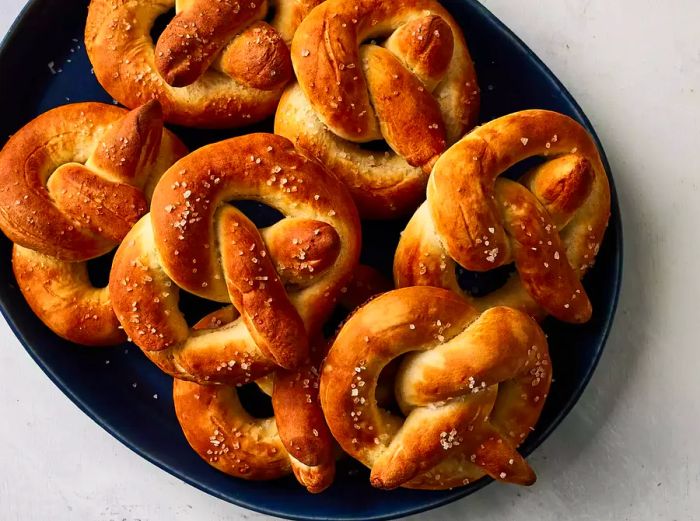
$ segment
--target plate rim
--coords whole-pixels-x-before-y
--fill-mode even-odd
[[[621,292],[624,251],[622,216],[613,175],[605,150],[590,120],[579,104],[558,77],[520,37],[478,0],[441,0],[447,3],[468,3],[501,31],[515,46],[523,50],[533,65],[551,81],[558,92],[572,107],[576,116],[593,138],[599,150],[611,189],[611,218],[608,227],[614,229],[617,240],[613,245],[612,278],[614,285],[611,301],[601,329],[600,339],[597,343],[592,361],[586,373],[575,388],[572,397],[556,415],[550,425],[542,430],[539,442],[527,455],[540,447],[559,426],[579,401],[597,368],[613,327]],[[292,515],[276,509],[247,502],[244,498],[228,496],[174,469],[170,465],[137,446],[117,430],[103,422],[99,413],[93,410],[68,386],[63,383],[36,353],[12,318],[4,300],[0,299],[0,311],[10,329],[31,358],[50,380],[74,405],[97,425],[137,455],[174,477],[203,492],[231,504],[259,513],[285,519],[304,521],[319,521],[326,520],[341,521],[350,520],[357,521],[355,517],[333,517],[314,515]],[[419,506],[395,510],[389,513],[378,514],[363,518],[367,521],[387,521],[421,513],[441,507],[465,497],[483,488],[492,482],[492,478],[484,477],[470,487],[463,489],[454,489],[450,495],[433,500],[427,500]],[[51,0],[28,0],[0,42],[0,63],[4,58],[6,53],[26,22],[42,4]]]

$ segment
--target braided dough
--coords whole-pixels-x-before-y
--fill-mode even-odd
[[[394,274],[397,287],[420,285],[448,288],[462,295],[480,309],[501,305],[517,308],[540,320],[549,314],[562,321],[580,323],[587,321],[592,313],[591,305],[580,280],[593,264],[605,232],[610,214],[610,191],[606,173],[594,141],[580,124],[561,114],[540,110],[531,110],[508,115],[477,128],[448,150],[436,163],[428,185],[427,200],[417,211],[404,231],[395,256]],[[482,298],[475,298],[460,289],[455,270],[456,264],[474,272],[484,272],[513,262],[517,270],[503,287]],[[535,156],[543,156],[546,161],[529,172],[517,183],[500,176],[514,164]]]
[[[321,404],[332,433],[343,449],[371,469],[371,484],[380,488],[447,489],[467,484],[487,474],[497,480],[526,485],[534,482],[536,476],[516,449],[537,422],[551,383],[551,367],[546,339],[536,322],[523,313],[509,308],[497,307],[481,313],[459,296],[444,289],[413,286],[383,294],[356,311],[340,331],[324,363],[320,387]],[[406,421],[377,406],[376,389],[380,373],[393,360],[406,354],[396,378],[395,391]]]
[[[164,171],[187,152],[184,146],[172,133],[163,130],[162,113],[157,102],[151,102],[129,113],[117,107],[96,103],[85,103],[63,106],[43,114],[18,131],[7,143],[0,154],[0,228],[15,244],[13,251],[13,268],[20,289],[37,316],[57,334],[75,343],[90,345],[110,345],[122,342],[124,338],[112,309],[107,288],[95,288],[89,280],[85,261],[99,257],[113,250],[137,220],[146,213],[153,188]]]
[[[161,369],[177,378],[204,383],[242,384],[260,378],[278,367],[295,369],[308,358],[308,331],[318,331],[332,311],[341,288],[348,282],[359,259],[360,229],[357,212],[345,187],[319,164],[303,155],[285,138],[266,134],[251,134],[203,147],[175,164],[162,178],[154,194],[150,213],[135,226],[117,251],[109,283],[115,311],[126,332]],[[192,332],[178,308],[179,288],[206,299],[233,305],[242,316],[226,326],[206,332]],[[228,203],[235,200],[256,200],[277,209],[286,217],[261,231],[240,211]]]
[[[150,99],[157,99],[162,104],[167,121],[180,125],[211,128],[244,126],[262,120],[274,112],[285,85],[293,75],[287,44],[301,19],[319,0],[278,0],[276,14],[270,24],[263,21],[268,12],[269,3],[264,0],[245,1],[231,0],[91,0],[85,34],[86,47],[97,78],[104,88],[121,103],[129,107],[137,106]],[[151,32],[157,18],[174,8],[177,13],[154,45]]]
[[[429,172],[438,156],[476,123],[479,105],[479,93],[474,68],[460,28],[447,11],[434,0],[363,1],[328,0],[313,10],[300,24],[292,44],[292,60],[298,81],[285,92],[275,117],[275,132],[289,138],[318,158],[348,185],[363,218],[389,218],[414,210],[423,196]],[[394,152],[375,152],[361,148],[359,144],[384,139]],[[383,40],[380,46],[373,39]]]

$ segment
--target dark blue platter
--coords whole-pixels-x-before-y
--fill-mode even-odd
[[[74,346],[53,335],[30,311],[16,285],[10,262],[10,242],[2,235],[0,243],[0,309],[22,344],[43,370],[74,403],[112,435],[140,455],[179,478],[215,496],[253,510],[290,519],[327,520],[375,520],[396,518],[434,508],[472,493],[490,482],[485,479],[465,488],[441,492],[399,490],[390,492],[375,490],[368,484],[368,471],[350,462],[341,462],[336,483],[322,495],[311,496],[292,479],[254,484],[228,477],[209,467],[189,448],[175,418],[171,396],[172,381],[131,346],[99,350]],[[0,143],[35,116],[58,105],[81,101],[112,101],[95,80],[81,40],[89,0],[62,2],[51,0],[31,0],[12,28],[0,48]],[[482,122],[520,109],[545,108],[569,114],[594,132],[586,117],[571,96],[541,61],[508,29],[475,0],[443,1],[464,29],[476,65],[483,93]],[[539,425],[521,449],[527,455],[543,442],[573,407],[586,386],[598,362],[611,327],[620,288],[622,261],[622,239],[620,215],[614,188],[611,222],[596,265],[584,282],[594,306],[594,318],[585,326],[571,326],[549,321],[543,325],[549,336],[555,379]],[[365,225],[364,260],[390,274],[394,248],[405,221]],[[233,132],[206,132],[174,128],[191,148],[232,136]],[[270,120],[246,131],[272,131]],[[254,206],[245,209],[254,219],[259,211]]]

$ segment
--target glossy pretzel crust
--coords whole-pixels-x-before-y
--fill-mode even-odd
[[[303,17],[317,2],[313,0],[280,0],[276,16],[271,26],[262,21],[266,16],[269,4],[263,0],[245,2],[227,0],[91,0],[85,33],[86,48],[99,82],[117,100],[128,107],[134,107],[154,98],[161,103],[167,121],[179,125],[210,128],[228,128],[244,126],[260,121],[274,112],[285,85],[293,75],[287,46],[296,27]],[[177,12],[156,43],[151,39],[151,31],[158,18],[175,7]]]
[[[128,334],[161,369],[175,377],[202,383],[244,384],[267,374],[277,367],[295,369],[308,357],[308,332],[318,331],[332,311],[343,286],[350,280],[359,257],[360,230],[357,212],[345,188],[319,164],[300,153],[287,139],[269,134],[252,134],[209,145],[187,156],[168,171],[154,193],[151,213],[139,222],[116,253],[109,286],[117,315]],[[228,325],[206,332],[191,332],[178,308],[179,288],[204,298],[236,306],[242,317]],[[229,202],[238,200],[256,200],[278,209],[285,218],[261,231]]]
[[[335,476],[334,441],[327,427],[318,399],[318,358],[293,371],[280,370],[257,383],[272,397],[274,416],[270,418],[253,418],[243,407],[238,397],[236,388],[222,385],[202,385],[178,379],[174,380],[173,395],[176,414],[190,445],[208,463],[222,472],[240,478],[254,480],[267,480],[280,478],[294,472],[298,480],[309,492],[318,493],[329,487]],[[209,315],[193,328],[202,330],[220,327],[238,318],[236,312],[230,307]],[[315,353],[322,356],[324,350]]]
[[[125,337],[113,312],[107,288],[94,288],[89,279],[85,261],[104,255],[115,247],[147,209],[153,188],[165,170],[186,153],[185,147],[172,133],[163,129],[162,114],[158,104],[152,102],[131,112],[109,105],[90,103],[67,105],[47,112],[29,123],[10,138],[0,154],[0,228],[15,244],[12,258],[13,268],[19,287],[32,309],[45,324],[60,336],[78,344],[93,345],[112,345],[122,342]]]

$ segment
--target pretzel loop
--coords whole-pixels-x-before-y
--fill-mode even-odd
[[[33,310],[54,332],[76,343],[95,345],[115,344],[123,340],[106,288],[95,288],[89,279],[85,262],[106,254],[118,244],[147,209],[153,187],[165,169],[186,152],[184,146],[171,134],[163,130],[162,112],[157,102],[151,102],[129,113],[115,107],[94,103],[68,105],[48,112],[28,124],[10,139],[0,155],[0,169],[7,179],[0,191],[0,227],[15,244],[13,251],[13,268],[20,287]]]
[[[481,313],[452,292],[436,288],[413,287],[390,292],[375,299],[356,312],[339,333],[324,364],[321,380],[321,403],[331,430],[343,449],[372,469],[371,482],[376,487],[441,489],[464,485],[486,474],[498,480],[529,485],[535,480],[534,473],[516,450],[537,422],[551,383],[551,368],[546,340],[539,326],[524,313],[500,306]],[[406,354],[396,378],[395,390],[398,401],[406,417],[405,421],[378,407],[375,395],[379,375],[389,362]]]
[[[438,156],[475,123],[479,102],[475,73],[460,28],[446,10],[433,0],[404,0],[397,2],[329,0],[315,8],[299,26],[292,44],[292,61],[299,83],[287,90],[278,108],[275,124],[276,132],[288,137],[318,157],[343,179],[350,188],[363,216],[384,218],[394,216],[415,207],[422,194],[428,174]],[[361,148],[359,144],[384,139],[393,152],[377,153]]]
[[[263,391],[272,396],[274,418],[252,418],[243,407],[234,388],[223,386],[205,386],[176,379],[173,390],[176,413],[190,444],[209,464],[228,474],[246,479],[259,480],[280,478],[293,471],[299,480],[311,493],[321,492],[332,483],[335,473],[333,442],[318,403],[318,373],[311,363],[295,371],[278,370],[273,377],[257,382]],[[225,308],[208,316],[195,326],[196,330],[214,329],[234,321],[237,317],[233,308]]]
[[[318,164],[305,158],[284,138],[263,134],[253,134],[204,147],[174,165],[165,175],[154,193],[151,214],[139,222],[117,252],[109,284],[116,312],[127,333],[161,369],[176,377],[197,382],[237,385],[260,378],[278,367],[295,369],[308,358],[308,331],[317,331],[332,310],[339,291],[351,275],[359,254],[359,226],[356,211],[344,188]],[[232,304],[241,316],[229,323],[205,332],[191,331],[178,307],[179,288],[209,300]],[[237,200],[257,200],[278,209],[284,216],[282,220],[262,231],[229,202]]]
[[[563,321],[581,323],[590,319],[592,308],[580,280],[593,263],[603,237],[610,213],[610,192],[606,174],[594,141],[579,124],[567,117],[553,112],[533,110],[505,116],[476,129],[447,151],[437,162],[428,185],[428,200],[415,214],[403,234],[395,257],[394,272],[398,286],[429,285],[455,290],[483,310],[501,304],[520,309],[539,319],[550,314]],[[484,297],[475,298],[460,289],[455,272],[456,264],[475,273],[514,263],[517,271],[503,287]],[[518,183],[499,177],[516,163],[535,156],[543,156],[547,161],[528,172]]]
[[[283,5],[270,24],[263,21],[269,11],[269,2],[262,0],[91,0],[85,34],[86,47],[98,80],[109,93],[126,106],[134,107],[150,99],[157,99],[162,104],[167,121],[182,125],[211,128],[240,126],[253,123],[267,117],[274,111],[284,86],[292,78],[292,67],[288,48],[283,38],[289,38],[299,21],[318,0],[278,0]],[[154,44],[151,33],[159,17],[174,9],[176,13]]]
[[[329,431],[318,399],[319,377],[318,367],[327,350],[327,342],[319,335],[313,340],[311,360],[295,371],[280,370],[256,382],[261,390],[272,397],[274,418],[253,418],[244,409],[235,390],[225,386],[203,386],[176,379],[174,383],[174,401],[178,419],[191,446],[211,465],[225,473],[247,479],[273,479],[294,472],[298,481],[313,493],[321,492],[332,483],[335,473],[334,441]],[[378,272],[367,266],[359,266],[351,282],[343,291],[341,306],[351,309],[370,296],[387,289],[390,284]],[[215,329],[238,319],[237,314],[231,306],[209,315],[195,326],[194,330]]]

